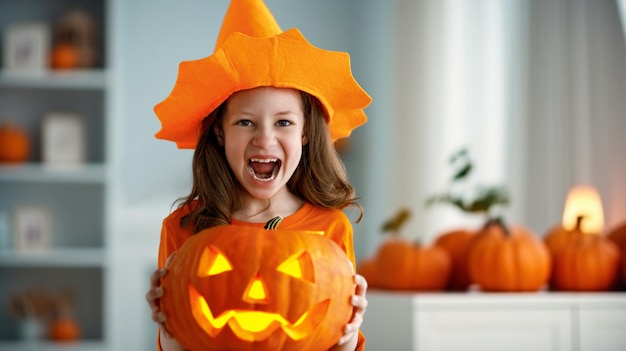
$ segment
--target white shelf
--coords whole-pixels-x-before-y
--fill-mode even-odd
[[[105,173],[105,166],[101,164],[88,164],[69,167],[51,167],[43,164],[30,163],[18,165],[0,165],[0,182],[47,182],[70,183],[102,183],[106,180]]]
[[[0,267],[72,267],[74,268],[103,267],[105,263],[105,257],[104,250],[99,248],[57,248],[48,250],[31,252],[5,251],[0,251]]]
[[[108,81],[106,71],[101,69],[91,69],[87,70],[54,71],[50,70],[41,72],[20,72],[0,70],[0,88],[6,87],[11,88],[30,88],[53,89],[102,89],[106,88]]]
[[[368,307],[361,329],[367,338],[368,347],[374,350],[382,349],[425,351],[477,350],[484,351],[499,350],[570,351],[626,350],[626,334],[622,331],[626,321],[626,292],[580,292],[494,293],[475,292],[461,293],[413,293],[370,290],[367,295]]]
[[[34,343],[29,343],[17,341],[12,342],[0,342],[0,351],[63,351],[67,350],[78,351],[104,351],[108,349],[104,343],[100,341],[81,341],[74,343],[56,343],[47,341],[43,341]]]

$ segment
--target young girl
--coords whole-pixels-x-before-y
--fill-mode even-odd
[[[333,146],[333,137],[349,135],[352,129],[365,122],[364,108],[371,100],[352,78],[346,56],[312,47],[296,29],[282,33],[262,1],[233,0],[226,15],[214,54],[204,59],[181,64],[178,80],[170,96],[154,109],[164,125],[157,136],[174,141],[181,147],[194,147],[193,170],[193,186],[191,192],[163,222],[158,260],[159,269],[151,276],[151,286],[145,297],[152,310],[152,319],[160,326],[157,347],[164,350],[178,350],[183,349],[164,327],[165,316],[159,307],[158,300],[164,293],[159,281],[167,273],[167,261],[189,237],[206,228],[227,224],[261,227],[271,218],[282,216],[281,229],[318,230],[341,246],[354,264],[353,232],[351,223],[342,210],[355,205],[363,213],[356,200],[354,190],[347,180],[344,167]],[[365,341],[359,330],[367,304],[365,297],[367,283],[361,275],[355,275],[354,313],[333,350],[363,350]],[[244,28],[245,37],[232,28],[243,23],[260,23],[266,21],[261,34],[258,28]],[[258,16],[255,21],[241,18],[242,14]],[[230,81],[224,77],[224,72],[238,79]],[[218,58],[229,57],[227,64]],[[232,31],[234,35],[224,35],[224,31]]]

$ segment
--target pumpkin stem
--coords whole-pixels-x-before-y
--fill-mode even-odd
[[[585,218],[585,216],[583,215],[578,215],[576,218],[576,223],[575,230],[580,231],[581,231],[582,223]]]
[[[510,236],[510,232],[508,227],[505,223],[504,219],[500,216],[497,217],[489,218],[486,223],[484,228],[486,228],[492,225],[499,226],[503,231],[507,237]]]
[[[269,230],[276,230],[278,226],[282,221],[283,220],[282,217],[278,216],[275,217],[271,219],[265,224],[264,229]]]

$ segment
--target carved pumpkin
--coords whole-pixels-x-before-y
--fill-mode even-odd
[[[29,155],[30,149],[30,142],[27,133],[19,127],[8,123],[0,123],[0,162],[13,163],[20,163],[26,161]]]
[[[500,220],[490,220],[471,242],[468,254],[468,261],[471,280],[484,291],[518,292],[537,291],[548,283],[551,267],[550,254],[544,243],[528,229],[520,226],[507,226]]]
[[[353,310],[349,301],[354,292],[353,265],[338,245],[318,232],[287,230],[264,230],[259,228],[230,226],[209,228],[188,239],[170,262],[169,271],[161,283],[165,293],[160,305],[167,316],[166,327],[185,348],[192,350],[292,350],[327,349],[336,344],[342,334],[342,329],[350,320]]]
[[[452,270],[448,285],[448,289],[454,291],[464,291],[468,289],[471,284],[467,262],[467,253],[470,242],[474,237],[476,232],[474,231],[462,228],[458,228],[444,232],[437,237],[435,241],[435,245],[439,246],[446,250],[450,256],[452,261]]]
[[[382,288],[394,290],[433,291],[444,290],[448,282],[452,266],[450,255],[442,248],[434,245],[422,245],[400,238],[391,238],[380,244],[377,254],[379,281]]]

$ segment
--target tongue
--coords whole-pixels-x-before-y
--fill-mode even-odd
[[[254,171],[257,175],[257,176],[270,177],[274,169],[275,165],[273,162],[269,163],[263,163],[253,162],[252,165],[251,165]]]

